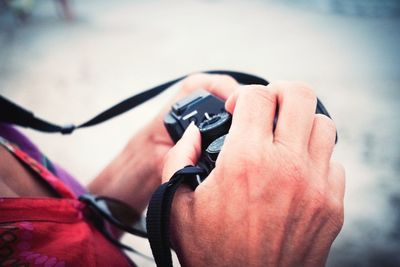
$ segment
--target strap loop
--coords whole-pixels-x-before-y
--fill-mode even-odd
[[[61,128],[61,132],[64,136],[66,134],[70,134],[78,127],[73,124],[67,124],[69,125],[65,125]]]
[[[148,237],[155,261],[158,267],[172,267],[172,257],[170,249],[170,237],[169,233],[170,217],[170,213],[173,200],[175,193],[181,184],[188,184],[194,191],[198,184],[196,177],[205,175],[206,171],[200,167],[194,166],[187,166],[182,169],[178,170],[170,179],[169,181],[161,185],[154,193],[151,199],[148,207],[146,220]]]

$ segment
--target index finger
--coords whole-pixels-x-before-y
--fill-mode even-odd
[[[246,86],[243,86],[234,94],[230,97],[226,104],[226,107],[228,111],[233,113],[232,123],[229,134],[233,136],[240,136],[240,138],[245,138],[252,141],[258,141],[261,137],[261,140],[269,140],[272,144],[273,136],[273,126],[276,109],[277,101],[276,93],[270,90],[266,86],[258,85],[250,85]]]
[[[224,100],[226,100],[234,91],[239,85],[232,77],[227,75],[198,73],[191,75],[182,81],[182,92],[186,95],[191,93],[197,90],[202,89],[206,90],[212,94]]]
[[[298,151],[301,151],[306,149],[308,145],[312,127],[313,126],[314,116],[316,110],[317,100],[315,93],[311,90],[309,86],[303,83],[295,82],[278,82],[280,83],[270,84],[269,87],[277,92],[278,98],[279,111],[275,133],[275,142],[281,143],[292,147]]]

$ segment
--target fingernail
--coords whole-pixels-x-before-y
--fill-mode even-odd
[[[191,121],[188,127],[191,127],[196,126],[194,121]]]
[[[186,134],[186,132],[191,132],[195,131],[195,128],[197,131],[197,127],[194,122],[193,120],[186,129],[184,134]]]

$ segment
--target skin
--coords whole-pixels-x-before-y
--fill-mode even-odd
[[[182,266],[324,266],[332,243],[343,226],[344,171],[341,165],[330,161],[335,139],[335,125],[328,117],[314,114],[316,105],[316,96],[306,84],[283,82],[266,86],[245,86],[237,90],[226,102],[226,109],[233,114],[233,122],[214,169],[203,183],[193,192],[188,188],[181,188],[174,199],[172,211],[171,224],[172,240]],[[169,151],[164,167],[163,178],[165,182],[177,170],[187,165],[195,163],[199,157],[201,146],[200,134],[195,126],[191,126],[173,149]],[[273,120],[277,105],[279,105],[279,117],[276,129],[273,132]]]
[[[184,80],[181,84],[180,90],[177,94],[160,112],[148,125],[132,138],[124,149],[96,178],[89,186],[89,191],[102,195],[107,195],[111,197],[117,198],[128,203],[138,211],[142,212],[149,202],[151,195],[160,184],[164,160],[167,153],[174,145],[167,132],[164,126],[163,119],[165,115],[170,109],[172,104],[200,88],[207,90],[223,99],[227,99],[239,85],[231,77],[223,75],[194,74]]]
[[[206,180],[194,192],[182,186],[178,191],[172,207],[171,224],[172,241],[182,266],[320,266],[325,264],[331,244],[341,229],[343,221],[344,171],[342,165],[330,161],[335,139],[335,124],[324,115],[315,115],[316,96],[306,84],[284,82],[263,86],[240,86],[229,76],[196,74],[182,82],[180,91],[171,104],[201,87],[226,100],[226,109],[233,114],[233,122],[215,168]],[[170,107],[169,103],[158,116],[131,139],[123,150],[90,184],[88,189],[93,193],[117,198],[128,203],[139,212],[143,211],[156,187],[171,177],[175,171],[189,164],[194,164],[199,156],[201,144],[200,135],[196,127],[191,126],[175,147],[162,124],[163,117]],[[0,169],[0,196],[54,196],[53,192],[24,169],[7,151],[0,149],[1,156]],[[279,108],[279,118],[276,130],[272,131],[272,123],[277,104]]]
[[[173,147],[174,143],[170,138],[163,124],[163,118],[170,108],[173,103],[200,88],[207,90],[223,99],[227,99],[238,85],[233,79],[227,76],[218,75],[195,74],[182,81],[179,92],[160,112],[151,122],[140,131],[132,137],[124,148],[92,181],[88,186],[88,190],[92,193],[111,197],[119,199],[129,204],[139,213],[143,211],[156,187],[160,185],[164,158],[168,151]],[[54,197],[57,195],[46,184],[42,182],[17,161],[7,150],[0,146],[0,196],[7,197],[16,197],[21,196],[40,197],[47,196]]]

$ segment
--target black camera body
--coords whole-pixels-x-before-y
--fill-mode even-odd
[[[225,138],[231,125],[232,117],[224,108],[224,101],[213,95],[205,91],[198,91],[193,94],[175,103],[172,107],[170,112],[164,117],[164,123],[169,134],[175,143],[181,138],[185,130],[193,120],[200,131],[202,140],[202,153],[197,165],[206,170],[207,176],[215,166],[215,162],[224,143]],[[316,113],[323,114],[330,117],[329,113],[321,102],[317,99]],[[275,114],[274,129],[277,121],[277,115]],[[205,177],[200,177],[200,181],[204,180]]]
[[[202,154],[198,163],[199,166],[203,168],[209,173],[215,166],[215,162],[222,147],[225,136],[228,132],[231,124],[231,115],[224,109],[224,101],[213,95],[205,91],[201,90],[196,92],[189,96],[177,102],[171,107],[171,111],[164,117],[164,123],[167,130],[172,139],[175,143],[181,138],[185,130],[189,125],[193,121],[200,130],[202,141]]]

